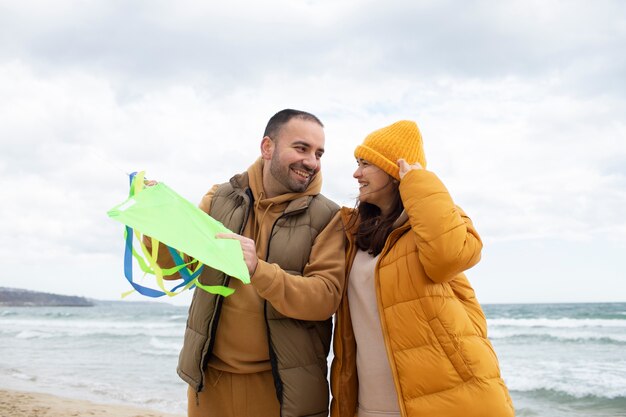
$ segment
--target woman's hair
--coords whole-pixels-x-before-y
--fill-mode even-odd
[[[375,205],[368,203],[361,203],[357,202],[356,211],[346,228],[350,231],[354,227],[356,222],[359,222],[354,232],[356,245],[360,249],[376,257],[383,249],[387,238],[393,230],[393,225],[404,209],[399,190],[399,183],[390,182],[388,186],[394,187],[394,194],[392,207],[390,213],[385,216],[382,215],[380,208]]]

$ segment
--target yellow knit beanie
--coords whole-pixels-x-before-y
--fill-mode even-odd
[[[415,122],[405,120],[401,120],[391,125],[375,131],[369,134],[365,139],[362,144],[356,147],[354,154],[356,158],[363,159],[377,166],[393,177],[399,180],[399,168],[397,164],[398,159],[404,159],[410,164],[417,162],[421,164],[423,168],[426,168],[426,163],[421,134]]]

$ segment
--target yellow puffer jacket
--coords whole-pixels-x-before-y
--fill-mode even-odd
[[[486,319],[471,287],[463,272],[479,262],[482,243],[469,218],[453,202],[446,188],[433,173],[425,170],[411,170],[401,181],[400,192],[409,220],[391,233],[378,260],[375,276],[376,295],[386,349],[403,417],[509,417],[515,414],[507,389],[501,377],[497,357],[487,336]],[[330,417],[355,417],[359,391],[356,367],[356,346],[350,318],[346,283],[341,304],[337,313],[334,340],[334,356],[331,372],[332,405]],[[356,251],[352,234],[348,232],[347,272],[351,267]],[[342,208],[345,225],[354,210]]]

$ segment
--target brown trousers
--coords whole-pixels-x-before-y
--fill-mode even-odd
[[[188,417],[280,417],[280,407],[276,395],[272,374],[270,370],[264,372],[251,374],[237,374],[221,371],[208,367],[206,372],[203,391],[197,393],[192,389],[188,388]]]

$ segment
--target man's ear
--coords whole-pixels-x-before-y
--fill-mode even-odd
[[[275,147],[275,142],[269,136],[265,136],[262,140],[261,145],[261,155],[264,160],[271,160],[272,158]]]

